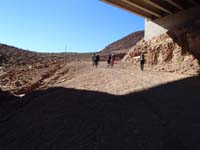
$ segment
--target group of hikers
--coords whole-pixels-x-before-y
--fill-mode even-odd
[[[93,66],[97,67],[99,63],[100,59],[100,57],[98,53],[94,53],[92,57],[92,62]],[[115,55],[110,53],[109,54],[107,60],[108,67],[113,67],[114,65],[115,59]],[[139,59],[140,59],[140,68],[143,72],[144,69],[144,65],[145,61],[144,53],[142,52]]]
[[[92,62],[93,66],[97,67],[99,63],[100,59],[100,57],[98,53],[94,53],[92,57]],[[110,53],[109,54],[107,59],[108,67],[112,66],[111,67],[115,66],[114,65],[115,59],[115,55]]]
[[[92,57],[92,60],[93,66],[97,67],[99,63],[100,59],[100,57],[98,53],[94,53]]]

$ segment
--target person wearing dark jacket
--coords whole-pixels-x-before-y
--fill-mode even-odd
[[[91,59],[92,59],[92,63],[94,67],[95,65],[96,53],[94,53]]]
[[[99,54],[96,54],[95,61],[95,66],[97,67],[99,63],[100,59],[100,58]]]
[[[109,53],[107,62],[108,64],[108,68],[110,65],[112,57],[110,53]]]
[[[116,55],[112,54],[111,59],[111,67],[113,67],[115,62],[115,56]]]
[[[140,68],[143,72],[144,68],[145,58],[144,57],[144,53],[141,53],[140,58]]]

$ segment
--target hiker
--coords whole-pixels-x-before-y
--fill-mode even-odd
[[[141,53],[140,58],[140,68],[143,72],[145,60],[144,55],[144,53]]]
[[[108,64],[108,68],[110,66],[111,60],[112,57],[110,53],[109,53],[107,62]]]
[[[111,67],[115,66],[114,65],[115,60],[115,56],[116,55],[112,54],[111,59]]]
[[[92,65],[95,66],[96,53],[94,53],[91,59],[92,59]]]
[[[97,67],[99,63],[100,59],[100,58],[99,54],[96,54],[95,57],[95,66]]]

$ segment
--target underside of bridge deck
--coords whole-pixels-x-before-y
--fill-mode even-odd
[[[200,5],[200,1],[198,0],[100,0],[107,3],[108,3],[126,10],[139,15],[148,19],[154,20],[155,19],[167,16],[171,14],[177,13],[177,12],[194,7]]]

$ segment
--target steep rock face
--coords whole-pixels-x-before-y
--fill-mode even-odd
[[[133,47],[131,49],[128,54],[124,57],[124,61],[130,61],[134,64],[138,64],[139,62],[138,57],[142,51],[145,53],[145,59],[146,69],[154,70],[158,71],[162,71],[177,72],[185,74],[198,74],[200,69],[199,63],[200,59],[200,33],[199,29],[200,21],[198,20],[192,24],[183,26],[179,28],[176,28],[172,30],[165,34],[163,34],[148,41],[141,40]]]

